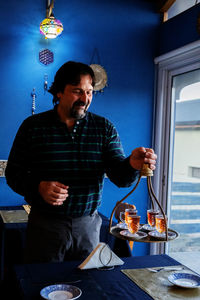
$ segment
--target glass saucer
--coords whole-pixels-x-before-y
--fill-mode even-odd
[[[127,229],[128,231],[128,227],[126,223],[119,223],[115,226],[121,229]],[[140,224],[139,226],[139,230],[142,230],[142,226]]]
[[[137,233],[133,234],[131,233],[127,230],[123,230],[119,232],[121,233],[120,234],[126,237],[128,237],[136,239],[140,239],[146,237],[147,237],[147,233],[146,233],[142,231],[138,231]]]
[[[124,229],[128,229],[127,224],[125,223],[118,223],[116,226],[119,228]]]
[[[142,227],[143,230],[148,231],[155,231],[155,227],[152,227],[148,224],[144,224]]]
[[[153,231],[148,232],[148,236],[149,235],[154,238],[161,240],[165,240],[166,239],[166,235],[167,234],[163,233],[162,234],[155,230]],[[175,238],[176,237],[176,233],[168,231],[168,239],[170,240]]]

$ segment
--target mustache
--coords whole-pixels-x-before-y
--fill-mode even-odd
[[[76,100],[78,101],[74,102],[73,106],[86,106],[88,105],[84,102],[80,100]]]

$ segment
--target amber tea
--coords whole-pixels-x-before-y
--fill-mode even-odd
[[[139,216],[135,214],[130,214],[127,216],[127,220],[128,230],[133,234],[137,232],[138,232],[140,223],[140,216]]]
[[[150,210],[147,210],[147,215],[148,223],[151,227],[155,227],[156,225],[156,223],[155,216],[159,214],[159,210],[152,209],[148,209]]]
[[[125,222],[128,226],[128,217],[131,213],[133,215],[137,215],[137,210],[132,208],[133,209],[129,208],[131,209],[125,209]]]
[[[165,220],[163,215],[156,215],[155,220],[156,218],[156,229],[159,233],[163,234],[161,233],[165,233],[166,229]],[[166,216],[166,220],[167,222],[167,218]]]

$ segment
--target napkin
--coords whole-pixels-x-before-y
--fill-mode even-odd
[[[83,269],[88,269],[104,267],[109,267],[119,265],[123,265],[124,263],[110,248],[107,244],[103,243],[99,243],[97,246],[90,254],[78,267],[78,268]]]
[[[31,206],[29,205],[22,205],[27,214],[29,214],[31,209]]]

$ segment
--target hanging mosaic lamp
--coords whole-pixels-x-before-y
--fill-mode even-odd
[[[56,19],[53,14],[52,11],[54,3],[54,1],[52,0],[50,4],[50,1],[48,1],[48,3],[46,17],[40,24],[40,33],[44,35],[46,39],[53,39],[55,38],[62,33],[63,29],[63,26],[60,20]]]

